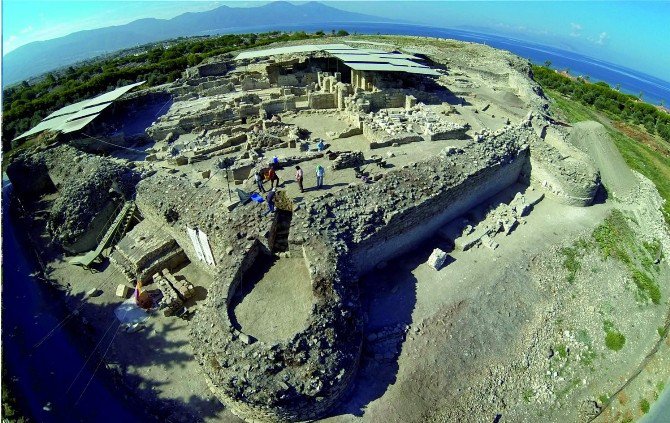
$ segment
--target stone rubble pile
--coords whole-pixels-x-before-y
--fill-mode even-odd
[[[48,184],[56,188],[59,194],[51,208],[48,220],[48,227],[57,241],[65,245],[74,243],[88,231],[96,216],[106,208],[113,207],[112,202],[130,198],[140,177],[139,173],[124,160],[105,157],[84,153],[68,145],[62,145],[32,154],[25,154],[14,159],[6,171],[19,191],[28,187],[49,190]]]
[[[427,140],[459,139],[465,137],[469,126],[449,121],[441,117],[431,108],[420,103],[412,108],[400,111],[381,110],[377,112],[371,112],[361,117],[363,128],[363,133],[374,146],[384,146],[393,143],[403,143]]]
[[[363,166],[365,163],[365,159],[363,153],[359,151],[353,152],[340,152],[337,156],[332,162],[331,168],[334,170],[350,168]]]
[[[163,269],[160,273],[155,273],[152,277],[153,281],[161,291],[162,296],[158,307],[164,310],[164,314],[167,318],[183,310],[186,301],[195,295],[195,289],[191,283],[184,279],[178,280],[167,269]]]
[[[493,239],[499,235],[508,235],[520,224],[526,223],[523,219],[529,213],[533,206],[542,200],[544,195],[536,191],[530,191],[525,194],[517,193],[509,204],[502,203],[494,207],[488,207],[484,220],[473,226],[465,219],[459,219],[446,227],[439,233],[445,238],[454,242],[456,248],[464,251],[479,245],[483,245],[493,250],[497,248],[499,244]],[[460,231],[460,235],[453,236]]]

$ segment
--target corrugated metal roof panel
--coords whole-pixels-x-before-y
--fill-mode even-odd
[[[59,129],[60,132],[65,133],[69,133],[77,131],[82,129],[98,117],[98,114],[85,117],[66,121]]]
[[[131,90],[138,86],[142,85],[145,81],[140,82],[124,86],[98,96],[88,101],[85,107],[89,107],[100,104],[109,102],[113,102],[126,93]]]
[[[437,70],[425,67],[418,67],[402,66],[383,63],[371,63],[349,62],[345,62],[345,65],[355,70],[364,71],[391,72],[404,72],[416,74],[439,76],[440,74]]]
[[[112,102],[105,103],[89,107],[83,109],[78,111],[78,112],[67,115],[67,120],[69,121],[96,114],[96,115],[100,113],[109,106],[113,104]]]
[[[45,121],[49,120],[55,117],[69,114],[74,113],[86,107],[91,99],[87,99],[76,103],[71,104],[60,109],[52,113],[42,120]]]
[[[26,132],[15,138],[15,140],[25,138],[47,130],[51,131],[67,133],[81,129],[86,125],[94,120],[102,111],[108,107],[116,100],[124,94],[136,87],[143,84],[145,81],[124,86],[90,99],[84,100],[64,107],[50,114],[33,128]]]
[[[357,70],[405,72],[438,76],[439,72],[413,60],[422,60],[409,54],[391,52],[377,49],[352,47],[344,44],[330,44],[308,45],[282,47],[238,53],[237,60],[264,57],[282,54],[307,53],[322,51],[329,53],[353,69]]]
[[[331,49],[336,50],[349,50],[354,48],[343,44],[323,44],[319,45],[309,44],[304,45],[300,45],[259,50],[251,51],[245,51],[238,54],[235,59],[238,60],[266,57],[277,55],[286,54],[308,53],[318,51],[323,51]]]
[[[426,67],[425,65],[411,61],[407,59],[403,58],[393,58],[381,57],[377,55],[367,55],[345,54],[334,54],[334,58],[335,57],[345,62],[377,63],[386,63],[400,66],[421,67]]]

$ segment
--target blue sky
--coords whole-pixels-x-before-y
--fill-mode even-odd
[[[342,9],[430,25],[473,30],[507,36],[561,48],[642,71],[666,80],[670,80],[670,1],[647,2],[643,1],[580,1],[576,2],[558,1],[427,1],[423,2],[327,1],[331,5]],[[234,6],[260,5],[267,2],[239,1],[131,1],[119,0],[97,1],[39,1],[3,0],[3,54],[29,42],[59,37],[76,31],[126,23],[143,17],[170,18],[185,12],[209,10],[223,4]]]

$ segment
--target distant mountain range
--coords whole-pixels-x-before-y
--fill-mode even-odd
[[[55,69],[104,54],[149,43],[178,37],[226,33],[233,31],[238,32],[247,28],[270,26],[279,31],[284,26],[349,22],[390,22],[390,20],[373,16],[344,11],[316,2],[295,5],[285,2],[274,2],[263,6],[247,8],[235,8],[223,6],[209,11],[183,14],[168,20],[150,18],[137,20],[123,25],[76,32],[63,37],[50,40],[33,42],[20,47],[3,56],[3,77],[4,85],[9,85],[46,72]],[[332,29],[324,26],[325,31]]]

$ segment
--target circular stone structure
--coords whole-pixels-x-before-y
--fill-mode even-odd
[[[341,255],[315,237],[302,245],[307,265],[314,302],[304,329],[284,341],[265,342],[235,328],[229,314],[231,302],[240,283],[260,254],[265,254],[263,244],[258,241],[245,244],[239,254],[232,254],[224,264],[209,292],[208,301],[209,306],[197,315],[193,322],[192,333],[197,345],[194,351],[214,393],[225,402],[231,411],[247,421],[292,421],[310,419],[321,416],[337,402],[355,374],[361,353],[362,337],[362,326],[360,322],[357,287],[339,272]]]

